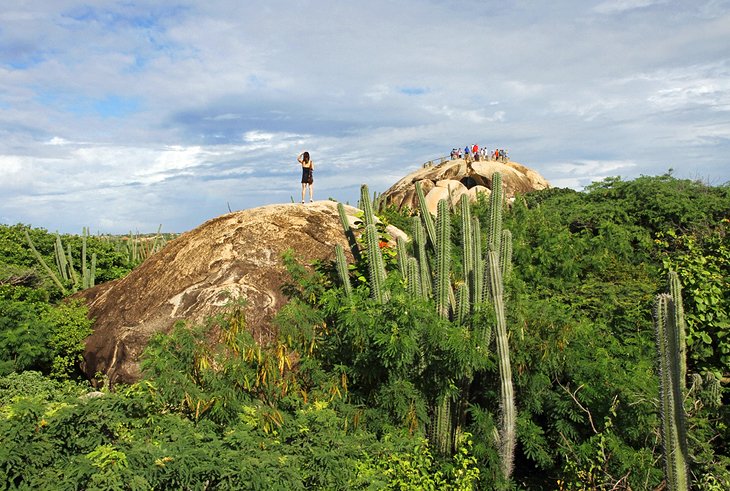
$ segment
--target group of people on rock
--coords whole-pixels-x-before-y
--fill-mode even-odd
[[[464,158],[467,162],[478,161],[491,161],[489,160],[505,162],[508,160],[507,151],[504,149],[496,149],[492,152],[485,147],[480,148],[478,144],[475,144],[471,146],[468,145],[463,148],[453,148],[450,155],[452,160]]]

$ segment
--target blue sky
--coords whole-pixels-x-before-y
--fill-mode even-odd
[[[300,190],[297,153],[309,149],[315,162],[315,197],[355,202],[362,182],[381,192],[426,161],[447,154],[452,147],[475,143],[508,149],[512,159],[538,171],[555,186],[579,188],[607,176],[659,175],[673,169],[674,175],[720,185],[730,181],[730,0],[503,1],[480,0],[326,1],[125,1],[25,0],[0,8],[0,220],[79,234],[85,225],[95,232],[120,232],[187,231],[227,211],[296,200]]]

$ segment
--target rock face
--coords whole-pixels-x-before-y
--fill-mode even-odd
[[[476,200],[477,192],[487,192],[491,191],[492,176],[496,171],[501,173],[506,197],[510,198],[517,194],[550,187],[548,181],[535,171],[515,162],[509,161],[504,162],[489,160],[468,163],[462,159],[446,161],[438,165],[420,169],[406,176],[396,183],[381,196],[387,205],[393,205],[400,209],[408,208],[418,210],[418,202],[415,187],[415,182],[420,182],[426,198],[427,206],[430,212],[435,214],[438,201],[450,195],[452,202],[457,203],[462,193],[468,195],[472,201]]]
[[[76,294],[87,300],[91,316],[95,319],[94,332],[86,341],[83,367],[89,379],[98,373],[106,373],[111,383],[130,383],[138,380],[141,374],[138,365],[139,357],[150,337],[156,332],[168,332],[177,320],[184,319],[196,322],[216,313],[227,301],[227,292],[247,298],[246,317],[248,325],[258,339],[269,339],[273,334],[271,323],[272,317],[287,300],[281,290],[282,285],[291,281],[280,256],[288,249],[293,249],[297,257],[308,263],[313,260],[334,260],[334,247],[338,242],[349,252],[335,202],[319,201],[307,205],[293,204],[273,205],[231,213],[208,221],[199,227],[178,237],[124,278],[100,285]],[[345,206],[351,225],[355,220],[356,208]],[[389,232],[394,237],[403,233],[393,227]]]

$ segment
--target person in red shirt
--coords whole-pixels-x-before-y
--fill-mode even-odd
[[[472,154],[474,158],[474,160],[478,161],[479,159],[479,148],[477,144],[474,144],[472,148]]]

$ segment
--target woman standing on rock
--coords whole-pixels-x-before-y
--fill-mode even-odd
[[[301,181],[302,187],[302,203],[305,203],[305,192],[308,186],[309,190],[310,202],[313,202],[313,162],[310,158],[309,151],[304,151],[296,158],[302,167],[302,177]]]

